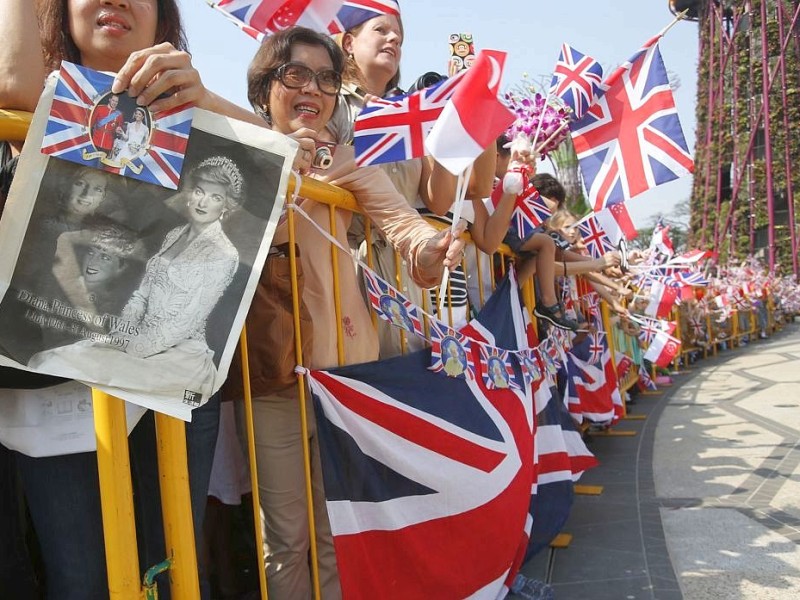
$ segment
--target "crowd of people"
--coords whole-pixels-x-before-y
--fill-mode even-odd
[[[234,105],[205,88],[188,52],[176,0],[0,0],[0,107],[33,111],[47,74],[63,60],[117,74],[107,104],[94,120],[93,143],[118,159],[138,157],[149,134],[148,111],[136,107],[126,120],[118,109],[118,94],[126,93],[152,113],[188,103],[289,136],[299,145],[293,167],[297,172],[348,190],[358,201],[360,215],[338,210],[333,224],[327,206],[301,197],[296,203],[311,218],[295,220],[295,248],[290,247],[287,221],[279,224],[247,320],[256,456],[269,598],[299,600],[313,597],[309,552],[311,543],[304,473],[303,433],[310,443],[315,531],[322,598],[341,597],[334,549],[322,491],[319,448],[313,418],[304,429],[294,368],[294,334],[278,330],[271,298],[285,287],[291,252],[298,257],[297,280],[301,287],[304,366],[326,368],[387,358],[422,347],[422,341],[384,323],[373,324],[351,256],[339,252],[335,274],[321,228],[362,258],[370,257],[375,270],[419,306],[439,304],[430,290],[440,283],[444,269],[451,270],[449,290],[439,317],[458,329],[490,293],[490,274],[497,266],[492,256],[503,243],[511,248],[521,283],[536,277],[536,315],[542,324],[584,335],[593,327],[571,299],[570,278],[581,273],[620,318],[628,319],[633,289],[621,263],[646,261],[642,254],[611,251],[598,260],[589,256],[575,228],[579,217],[567,211],[565,190],[553,176],[535,173],[537,159],[530,146],[500,138],[477,158],[467,187],[469,234],[480,252],[466,253],[462,229],[436,229],[424,216],[450,223],[458,179],[431,157],[357,169],[352,151],[355,118],[369,98],[397,96],[403,43],[406,33],[398,14],[364,13],[344,25],[336,38],[298,26],[266,37],[250,62],[245,87],[251,109]],[[61,201],[70,218],[42,219],[39,253],[63,257],[53,262],[52,285],[76,307],[84,303],[135,322],[137,331],[124,349],[111,349],[85,341],[33,355],[29,366],[54,364],[65,353],[81,353],[86,371],[102,371],[110,361],[132,365],[132,378],[144,378],[151,360],[174,360],[176,378],[190,356],[193,374],[213,370],[204,322],[234,277],[240,258],[225,233],[225,216],[237,209],[245,180],[234,161],[220,156],[204,160],[182,180],[180,195],[184,220],[165,231],[158,250],[145,262],[138,234],[117,223],[114,216],[125,209],[112,192],[114,176],[91,169],[80,170]],[[0,597],[86,599],[109,597],[96,458],[94,451],[60,455],[42,447],[32,456],[0,446]],[[203,527],[209,494],[233,504],[248,488],[231,404],[242,401],[241,366],[235,358],[226,386],[195,412],[186,429],[193,518],[201,566],[208,564],[207,536],[219,541],[219,527]],[[140,414],[129,436],[141,565],[144,569],[164,559],[153,415]],[[0,403],[6,390],[25,390],[31,398],[57,397],[71,381],[4,368],[0,370]],[[553,216],[523,240],[510,223],[519,195],[534,185]],[[104,290],[129,269],[140,269],[140,287],[109,296]],[[188,290],[180,273],[201,264],[209,269],[204,290]],[[6,148],[2,164],[3,202],[20,147]],[[338,147],[327,169],[313,166],[319,144],[333,143]],[[30,521],[43,566],[39,573],[31,566]],[[208,574],[201,568],[201,597],[212,597]],[[481,293],[473,294],[478,268],[484,271]],[[333,301],[334,278],[340,291],[340,313]],[[504,371],[499,366],[492,372],[500,385]],[[212,502],[214,516],[225,514]]]

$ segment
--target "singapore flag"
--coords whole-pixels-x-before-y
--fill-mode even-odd
[[[425,140],[425,148],[438,162],[455,175],[460,174],[514,121],[515,115],[498,97],[499,88],[506,56],[505,52],[493,50],[482,50],[473,65],[466,73]]]

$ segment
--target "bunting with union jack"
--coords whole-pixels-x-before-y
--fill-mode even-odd
[[[424,333],[419,308],[371,270],[364,269],[365,286],[370,304],[380,318],[410,333],[424,337]]]
[[[465,71],[436,85],[404,96],[387,99],[380,99],[367,103],[354,122],[354,142],[356,163],[360,166],[407,160],[424,156],[426,152],[424,145],[425,139],[466,71]]]
[[[481,370],[484,384],[489,390],[498,389],[523,389],[517,380],[517,376],[510,358],[510,352],[499,348],[482,344],[478,344],[480,352]]]
[[[691,173],[693,169],[693,160],[685,140],[668,77],[658,46],[659,35],[651,39],[628,61],[621,66],[604,81],[602,94],[581,119],[571,124],[572,138],[589,196],[589,202],[597,212],[606,206],[630,199],[649,189]]]
[[[41,149],[44,154],[86,166],[94,167],[172,189],[177,189],[187,147],[194,109],[188,105],[154,113],[144,110],[142,123],[146,130],[134,145],[130,127],[135,120],[134,113],[141,110],[129,96],[110,93],[114,76],[64,61],[61,66]]]
[[[472,354],[472,345],[470,339],[440,322],[433,322],[430,327],[431,341],[431,363],[430,370],[438,373],[443,371],[448,377],[466,379],[475,379],[475,365]]]

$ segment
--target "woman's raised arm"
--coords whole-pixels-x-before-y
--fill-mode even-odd
[[[28,111],[33,112],[43,89],[46,72],[42,53],[34,0],[0,0],[0,71],[0,108]]]

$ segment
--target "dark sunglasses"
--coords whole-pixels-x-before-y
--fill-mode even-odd
[[[275,72],[274,77],[280,81],[284,86],[290,89],[299,89],[305,87],[315,78],[319,91],[327,95],[336,95],[340,90],[342,83],[341,75],[336,71],[332,69],[323,70],[315,73],[311,68],[299,63],[286,63],[278,68]]]

